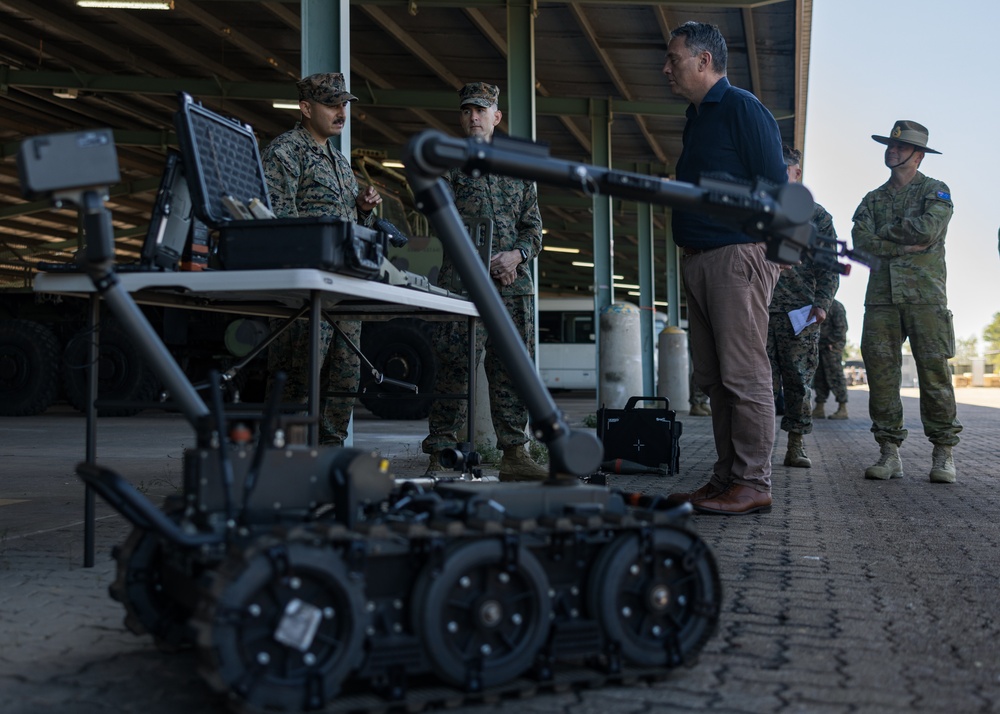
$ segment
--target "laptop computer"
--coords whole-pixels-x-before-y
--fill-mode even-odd
[[[192,202],[180,152],[169,148],[166,157],[166,161],[138,262],[116,264],[117,272],[166,271],[176,271],[191,232],[194,219]],[[35,266],[43,272],[84,272],[84,266],[76,261],[64,262],[38,261]]]

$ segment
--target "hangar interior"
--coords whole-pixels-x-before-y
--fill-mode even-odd
[[[409,137],[429,127],[458,136],[457,91],[467,81],[486,81],[500,85],[505,130],[545,143],[554,157],[669,177],[680,147],[686,102],[672,96],[661,72],[669,29],[692,18],[718,24],[729,44],[728,76],[733,84],[753,91],[776,116],[785,142],[803,145],[812,0],[729,0],[686,2],[443,0],[352,0],[349,5],[315,0],[173,0],[161,11],[81,7],[76,0],[0,0],[0,288],[30,286],[36,260],[69,261],[79,242],[76,212],[22,199],[14,160],[20,140],[38,134],[104,127],[114,129],[123,181],[110,189],[119,258],[134,259],[145,235],[167,148],[176,143],[172,120],[182,90],[209,108],[253,126],[262,147],[295,123],[297,112],[273,105],[296,100],[294,79],[315,71],[344,71],[343,67],[316,66],[329,44],[350,60],[350,89],[360,100],[352,106],[348,141],[356,168],[407,204],[408,196],[402,171],[383,165],[398,158]],[[670,303],[671,321],[676,324],[680,300],[666,208],[592,197],[576,191],[539,186],[546,247],[538,265],[540,295],[590,295],[610,245],[614,255],[604,269],[614,275],[615,299],[626,299],[640,282],[641,211],[648,211],[652,250],[650,277],[658,306]],[[330,5],[346,19],[348,43],[326,43]],[[412,210],[410,228],[418,234],[427,227]],[[526,82],[534,82],[534,93],[522,91]]]

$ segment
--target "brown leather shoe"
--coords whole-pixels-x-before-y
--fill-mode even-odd
[[[681,492],[669,494],[666,499],[666,505],[670,507],[678,506],[684,503],[698,501],[718,495],[723,491],[710,482],[689,493]]]
[[[697,513],[729,515],[744,515],[758,512],[763,513],[770,512],[772,501],[770,493],[764,493],[748,486],[737,484],[732,484],[727,489],[717,496],[696,501],[692,503]]]

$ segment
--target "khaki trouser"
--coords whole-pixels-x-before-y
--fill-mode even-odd
[[[766,259],[763,243],[731,245],[684,257],[682,269],[687,294],[690,341],[694,367],[693,380],[710,396],[714,434],[718,458],[713,467],[713,485],[722,488],[734,483],[750,486],[762,492],[770,492],[771,456],[774,437],[774,405],[770,365],[766,350],[770,298],[779,275],[780,268]]]

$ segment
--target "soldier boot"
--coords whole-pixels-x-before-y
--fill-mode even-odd
[[[825,410],[824,403],[820,402],[817,402],[811,414],[812,418],[817,419],[821,419],[825,418]]]
[[[689,416],[707,417],[712,415],[709,405],[704,403],[696,403],[690,407]]]
[[[804,468],[811,468],[811,461],[805,453],[804,444],[804,435],[789,431],[788,438],[788,444],[786,454],[784,460],[784,465],[789,467]]]
[[[521,481],[540,481],[548,478],[549,474],[547,469],[534,462],[522,446],[518,445],[510,447],[504,449],[500,464],[499,477],[500,482]]]
[[[837,411],[827,417],[828,419],[835,420],[845,420],[849,418],[848,416],[847,403],[839,403]]]
[[[956,479],[956,471],[952,454],[952,447],[948,445],[935,445],[933,450],[932,459],[932,467],[929,475],[931,483],[954,483]]]
[[[881,444],[881,452],[879,460],[874,464],[866,469],[865,474],[866,479],[886,480],[894,478],[903,478],[903,468],[898,445],[891,442],[885,442]]]
[[[426,469],[424,475],[430,477],[438,476],[444,469],[440,462],[441,451],[429,453],[429,461]]]

